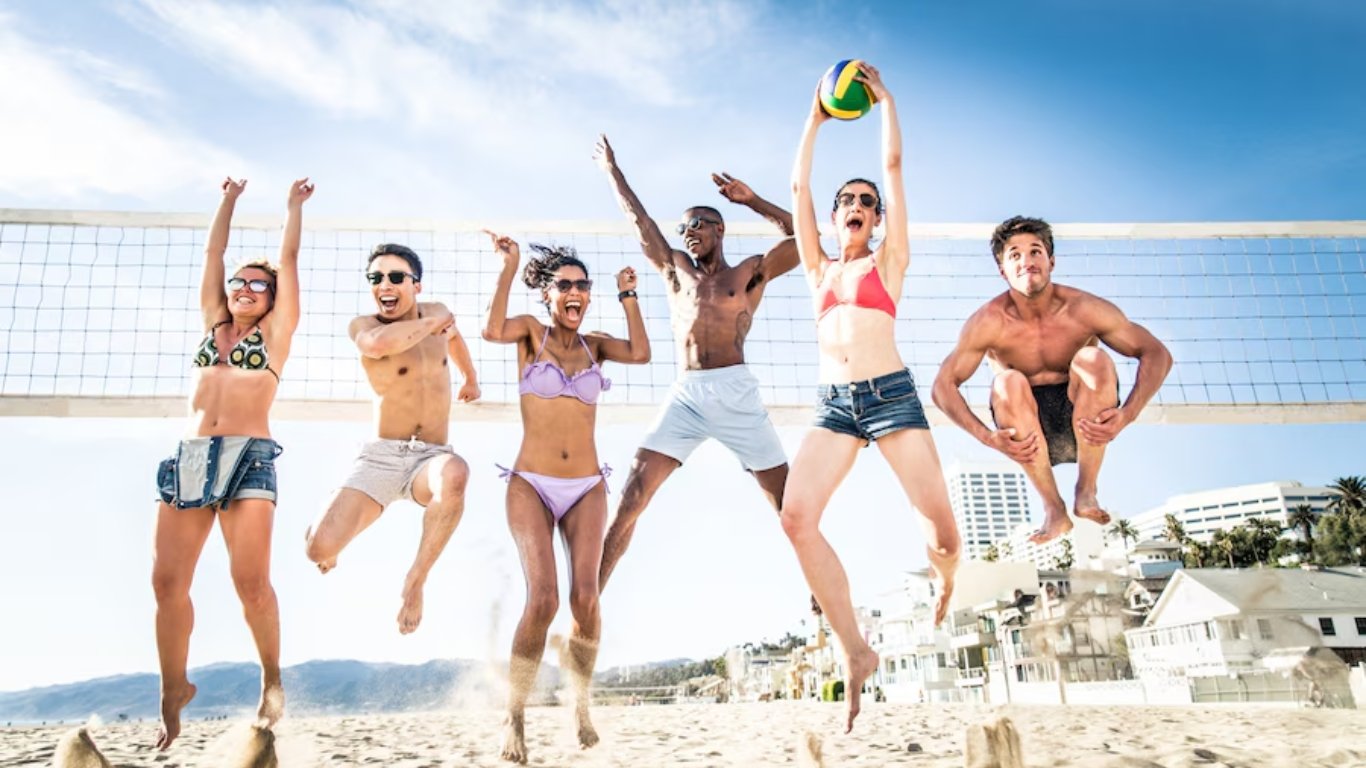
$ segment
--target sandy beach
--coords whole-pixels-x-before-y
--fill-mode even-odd
[[[964,737],[969,726],[1005,715],[1017,726],[1026,766],[1109,766],[1115,768],[1210,766],[1366,766],[1366,710],[1301,710],[1251,706],[1199,707],[1075,707],[870,704],[851,735],[840,734],[843,707],[804,701],[750,704],[600,707],[593,714],[603,742],[589,751],[578,748],[567,708],[548,707],[528,709],[527,731],[531,766],[653,766],[904,765],[941,768],[965,765]],[[412,714],[288,719],[278,725],[275,749],[281,766],[501,766],[501,713],[497,710],[483,709]],[[167,755],[153,752],[156,722],[105,724],[95,732],[95,740],[113,766],[215,766],[251,765],[240,756],[251,734],[244,721],[192,721]],[[0,766],[51,766],[58,741],[74,727],[69,725],[0,729]],[[811,734],[820,739],[819,763],[810,752]]]

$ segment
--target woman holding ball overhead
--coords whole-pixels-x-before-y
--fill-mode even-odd
[[[820,361],[815,421],[794,459],[784,494],[782,525],[794,548],[810,588],[840,641],[845,658],[849,731],[859,711],[861,688],[880,660],[862,636],[854,614],[847,577],[839,559],[818,527],[832,494],[850,470],[860,449],[875,441],[921,518],[936,586],[935,622],[944,619],[953,587],[960,543],[938,457],[912,376],[899,355],[894,335],[896,307],[909,262],[908,228],[901,160],[902,148],[895,103],[876,68],[861,62],[854,80],[866,86],[882,110],[882,153],[885,199],[873,182],[855,177],[836,190],[831,214],[839,249],[832,259],[822,250],[810,182],[816,133],[831,116],[823,109],[818,85],[796,156],[792,179],[794,221],[798,251],[814,298]],[[886,214],[885,236],[875,249],[872,242],[874,230]]]

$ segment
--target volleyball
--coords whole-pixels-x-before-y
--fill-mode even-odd
[[[828,69],[821,80],[819,96],[822,107],[830,116],[843,120],[851,120],[859,118],[871,110],[876,99],[864,84],[853,80],[859,73],[860,60],[842,60]]]

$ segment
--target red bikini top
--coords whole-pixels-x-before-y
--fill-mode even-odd
[[[892,318],[896,318],[896,302],[889,294],[874,263],[874,265],[859,282],[852,300],[843,299],[837,295],[833,286],[823,279],[819,292],[820,309],[818,320],[823,317],[836,306],[848,304],[864,308],[881,310],[889,314]]]

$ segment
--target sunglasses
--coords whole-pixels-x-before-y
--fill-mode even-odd
[[[234,291],[238,291],[245,287],[249,287],[252,292],[258,294],[273,290],[270,281],[259,279],[248,280],[241,277],[233,277],[227,280],[226,284],[229,290]]]
[[[589,279],[579,279],[575,280],[561,279],[552,283],[553,286],[561,292],[567,292],[572,288],[585,293],[591,292],[593,280]]]
[[[857,197],[859,203],[866,208],[877,210],[879,203],[878,199],[875,195],[868,193],[860,193]],[[836,203],[837,207],[847,207],[851,206],[856,198],[855,194],[846,192],[836,196]]]
[[[678,224],[676,228],[676,232],[681,235],[688,231],[694,231],[700,229],[704,223],[718,225],[722,222],[702,217],[695,216],[690,218],[687,222]]]
[[[406,279],[411,279],[415,284],[421,281],[415,274],[396,270],[385,273],[383,272],[367,272],[366,277],[370,285],[378,285],[382,283],[386,275],[390,283],[394,285],[402,285]]]

